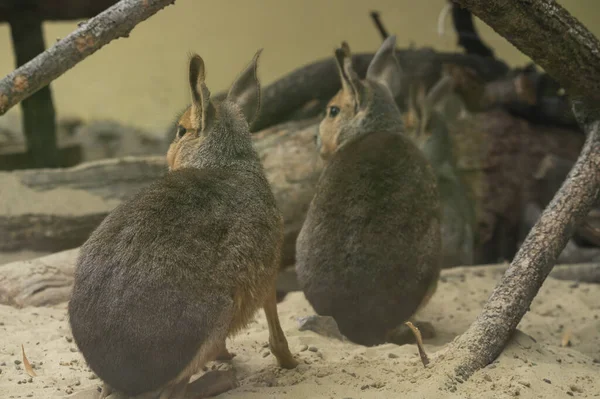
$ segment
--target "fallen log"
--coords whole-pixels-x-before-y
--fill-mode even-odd
[[[6,235],[6,218],[14,217],[14,207],[11,214],[11,205],[20,204],[29,210],[20,214],[39,215],[62,206],[62,212],[55,216],[55,220],[61,220],[67,225],[72,222],[67,234],[56,224],[49,223],[30,226],[13,224],[29,231],[30,235],[20,241],[12,238],[13,245],[29,248],[37,243],[66,236],[72,237],[71,248],[81,245],[95,226],[115,205],[142,187],[148,184],[167,170],[163,156],[104,160],[66,169],[26,171],[0,174],[0,184],[4,189],[11,184],[26,187],[26,191],[5,191],[17,193],[9,198],[0,196],[0,207],[4,208],[4,216],[0,218],[0,243],[10,243],[11,237]],[[283,124],[254,135],[254,142],[285,219],[285,241],[282,254],[282,266],[294,264],[295,240],[314,192],[314,186],[322,167],[314,148],[314,137],[317,120],[305,120]],[[72,270],[78,248],[29,261],[15,262],[0,266],[0,302],[20,306],[41,306],[61,302],[68,298],[72,281]],[[480,217],[498,212],[512,212],[510,196],[505,199],[495,197],[501,190],[485,179],[494,178],[495,173],[502,173],[502,164],[515,162],[510,145],[497,149],[511,155],[502,161],[479,152],[480,146],[464,147],[460,145],[477,144],[482,139],[474,140],[494,117],[501,119],[511,117],[485,112],[473,120],[481,122],[458,134],[467,135],[458,141],[464,155],[459,165],[466,176],[471,178],[471,186],[476,192],[477,198],[488,202]],[[547,150],[553,153],[570,152],[561,142],[565,135],[561,133],[556,135],[560,140],[549,139],[553,145],[535,146],[522,137],[515,145],[529,150],[527,157],[542,158]],[[518,174],[509,186],[515,196],[528,184],[526,175]],[[281,293],[294,289],[294,280],[287,270],[280,278]],[[102,209],[101,215],[79,213],[79,221],[72,216],[78,212],[77,203],[82,203],[89,208]],[[522,161],[516,162],[522,169],[531,163]],[[512,129],[499,128],[497,134],[504,134]],[[492,145],[494,141],[488,137],[485,141],[486,145]],[[499,174],[500,183],[509,177]],[[86,217],[90,224],[81,227]],[[532,181],[534,168],[529,169]],[[529,135],[532,131],[520,129]],[[519,157],[525,156],[517,150]],[[538,131],[533,136],[543,133]]]
[[[591,263],[581,263],[563,264],[555,266],[549,277],[560,280],[572,281],[584,283],[589,283],[600,284],[600,262],[593,262]],[[449,268],[442,270],[441,279],[445,279],[452,275],[459,275],[465,272],[472,272],[476,274],[483,273],[489,273],[495,276],[499,279],[508,268],[509,264],[506,263],[502,264],[476,265],[461,266]],[[301,290],[297,278],[296,272],[294,267],[289,267],[279,271],[277,287],[280,291],[286,293]],[[0,290],[2,289],[0,284]]]
[[[73,280],[75,262],[79,252],[78,248],[30,260],[13,262],[0,266],[0,303],[17,307],[36,306],[48,306],[66,301],[70,296]]]
[[[571,110],[570,104],[566,96],[557,94],[559,85],[544,73],[539,72],[532,66],[511,70],[507,75],[491,81],[486,81],[472,68],[457,64],[447,63],[442,68],[453,77],[456,92],[461,96],[467,108],[472,112],[478,112],[498,107],[508,110],[512,114],[539,125],[562,127],[577,130],[581,130]],[[555,89],[553,93],[550,89]]]
[[[50,306],[62,303],[69,300],[72,287],[75,263],[80,250],[77,248],[25,261],[19,261],[0,265],[0,304],[13,306],[19,308],[30,306]],[[562,280],[570,280],[585,283],[600,283],[600,264],[596,263],[565,265],[556,266],[550,276]],[[509,264],[499,264],[495,265],[481,265],[451,268],[442,270],[442,279],[452,275],[480,270],[482,272],[495,274],[499,278],[508,268]],[[294,267],[289,267],[279,273],[278,289],[283,293],[300,290],[297,282]]]
[[[31,170],[0,173],[0,182],[3,192],[0,202],[0,251],[13,251],[26,249],[52,252],[79,246],[83,243],[89,234],[121,200],[152,181],[166,171],[165,157],[129,158],[113,159],[83,164],[72,168]]]
[[[42,20],[47,21],[58,21],[84,19],[93,17],[107,8],[115,4],[119,0],[40,0],[28,1],[24,8],[24,1],[2,0],[0,3],[0,22],[9,22],[12,15],[21,11],[26,8],[37,13]]]
[[[27,249],[53,252],[76,247],[82,244],[93,229],[117,203],[152,181],[166,171],[164,157],[135,157],[89,162],[73,168],[0,173],[0,183],[10,195],[0,196],[0,252]],[[522,209],[522,196],[534,190],[533,172],[543,157],[548,153],[574,160],[581,146],[584,137],[576,131],[537,127],[498,109],[473,115],[452,125],[450,130],[459,171],[463,176],[476,206],[477,235],[481,252],[492,256],[478,258],[476,263],[494,263],[500,258],[510,259],[503,250],[490,249],[488,243],[498,242],[497,226],[503,223],[510,227],[504,234],[511,238],[511,229],[517,228]],[[299,231],[313,194],[314,184],[322,167],[313,143],[318,120],[293,121],[273,127],[253,135],[255,146],[260,155],[286,221],[282,264],[287,265],[294,263],[295,234]]]
[[[0,172],[0,185],[2,192],[0,199],[0,251],[13,251],[26,249],[55,252],[80,246],[91,232],[116,205],[166,172],[166,162],[164,156],[129,157],[96,161],[69,168]],[[313,194],[316,180],[321,171],[314,147],[315,120],[304,120],[284,124],[254,135],[254,143],[285,219],[285,239],[282,261],[285,265],[293,263],[296,237]]]
[[[316,117],[324,111],[325,106],[340,88],[340,82],[336,65],[332,56],[302,66],[286,74],[261,90],[261,108],[259,116],[251,125],[251,132],[256,133],[285,122]],[[481,56],[446,52],[438,52],[430,48],[410,49],[396,49],[396,56],[403,69],[404,80],[403,90],[398,98],[400,105],[408,95],[409,82],[414,79],[423,81],[428,89],[439,80],[446,63],[472,71],[481,82],[489,82],[504,77],[510,70],[507,64],[500,60],[486,58]],[[374,53],[359,53],[352,56],[353,66],[358,75],[363,79]],[[166,140],[170,141],[176,129],[176,120],[164,132]],[[227,90],[211,96],[212,101],[220,102],[227,96]]]
[[[464,180],[475,207],[476,233],[477,238],[475,260],[475,264],[494,263],[512,259],[517,249],[518,232],[525,205],[538,197],[538,191],[534,174],[543,158],[548,155],[554,155],[574,162],[582,147],[585,137],[577,130],[535,125],[498,108],[485,112],[480,112],[448,124],[453,150],[457,160],[457,168]]]
[[[320,104],[328,102],[340,88],[340,82],[335,63],[332,56],[300,67],[277,80],[263,89],[261,95],[261,110],[258,119],[252,124],[251,131],[256,132],[289,120],[297,110],[315,103]],[[487,82],[501,78],[509,72],[509,67],[503,61],[472,55],[458,53],[438,52],[430,48],[421,48],[417,49],[396,49],[396,55],[403,71],[406,81],[403,87],[408,88],[407,82],[413,79],[422,80],[428,89],[439,80],[442,72],[443,65],[447,63],[458,65],[473,71],[482,81]],[[375,53],[359,53],[352,56],[354,69],[360,77],[364,78],[368,66]],[[220,101],[225,98],[228,92],[219,92],[212,97],[216,101]],[[307,117],[313,117],[322,111],[322,107],[314,107]],[[400,94],[400,98],[406,98],[408,94],[407,89]]]
[[[546,207],[567,177],[574,164],[572,161],[552,155],[547,155],[541,162],[537,170],[534,175],[536,182],[536,191],[540,194],[535,204],[541,209]],[[594,208],[589,213],[580,225],[576,227],[574,237],[576,239],[583,240],[596,247],[600,247],[600,197],[598,197],[594,204]]]

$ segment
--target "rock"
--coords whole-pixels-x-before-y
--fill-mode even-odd
[[[333,317],[329,316],[312,315],[298,319],[299,325],[299,331],[305,331],[309,330],[321,335],[332,338],[338,339],[343,341],[347,339],[341,334],[341,333],[335,320]]]

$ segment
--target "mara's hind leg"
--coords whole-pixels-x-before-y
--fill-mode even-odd
[[[100,399],[130,399],[129,396],[122,393],[114,390],[110,385],[105,382],[104,381],[102,388],[99,398]]]
[[[225,340],[223,340],[218,346],[218,352],[215,359],[219,361],[227,361],[233,359],[233,356],[234,358],[236,354],[228,351]]]
[[[168,386],[163,389],[158,399],[182,399],[186,398],[186,392],[189,380],[190,379],[183,379],[178,382]]]
[[[195,381],[189,384],[186,395],[186,399],[198,399],[212,397],[228,391],[235,388],[239,385],[233,370],[212,370],[207,372]]]
[[[289,350],[288,343],[280,324],[277,311],[277,297],[274,283],[273,286],[270,290],[263,308],[266,316],[269,330],[269,342],[270,348],[277,360],[280,367],[288,369],[293,369],[298,365],[298,361],[296,361]]]
[[[104,399],[108,397],[113,391],[113,389],[105,382],[104,381],[102,388],[99,398],[100,399]]]
[[[425,321],[416,320],[416,316],[429,302],[436,291],[439,279],[435,278],[427,289],[426,293],[414,314],[408,320],[419,330],[423,339],[431,339],[436,336],[436,332],[432,323]],[[389,331],[386,337],[386,341],[398,345],[411,344],[417,343],[413,331],[404,323]]]
[[[437,290],[437,288],[439,280],[439,274],[432,282],[428,288],[425,295],[421,301],[415,313],[416,314],[422,310],[430,301],[433,296]]]

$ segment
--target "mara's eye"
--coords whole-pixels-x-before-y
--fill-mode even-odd
[[[339,107],[335,106],[330,106],[329,109],[329,117],[335,118],[339,113],[340,111]]]
[[[181,138],[185,135],[187,131],[186,128],[180,125],[177,128],[177,138]]]

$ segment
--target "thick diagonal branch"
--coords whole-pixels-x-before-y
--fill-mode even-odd
[[[456,3],[468,9],[525,54],[531,58],[562,85],[569,94],[585,96],[589,101],[600,101],[600,44],[598,39],[556,1],[550,0],[452,0]]]
[[[12,107],[45,86],[84,59],[115,39],[122,37],[127,37],[134,27],[168,5],[172,4],[176,0],[123,0],[88,21],[66,37],[27,63],[6,76],[0,82],[0,115],[4,114]]]
[[[501,352],[529,307],[576,227],[588,213],[600,194],[600,116],[596,110],[587,108],[581,101],[576,101],[573,108],[574,112],[587,135],[586,142],[578,159],[565,181],[523,243],[511,265],[491,295],[480,315],[464,334],[460,336],[451,350],[458,350],[456,373],[464,378],[468,378],[473,372],[492,362]]]
[[[535,297],[575,229],[597,200],[600,192],[600,114],[598,106],[600,98],[600,43],[591,33],[554,0],[453,0],[459,4],[465,6],[551,74],[567,91],[568,95],[578,100],[573,101],[573,112],[587,136],[582,152],[563,184],[526,238],[509,268],[493,292],[476,321],[452,345],[449,350],[454,360],[456,374],[466,379],[474,372],[490,363],[500,354]]]

